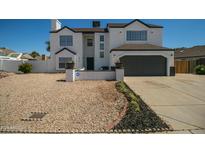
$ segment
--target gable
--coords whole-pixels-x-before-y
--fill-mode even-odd
[[[143,24],[139,22],[137,20],[133,22],[126,26],[125,27],[124,29],[129,30],[127,29],[132,30],[147,30],[151,28],[149,28]]]
[[[137,22],[144,26],[148,28],[162,28],[164,27],[159,25],[149,24],[145,23],[138,19],[136,19],[128,23],[109,23],[108,22],[107,27],[112,28],[124,28],[134,23],[135,22]]]
[[[56,54],[65,53],[67,53],[75,55],[77,54],[73,51],[67,48],[64,48],[60,50],[55,53]]]

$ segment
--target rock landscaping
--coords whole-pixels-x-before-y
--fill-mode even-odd
[[[126,130],[130,130],[131,132],[135,132],[142,133],[151,132],[164,131],[171,130],[171,127],[164,122],[149,106],[144,103],[142,99],[131,90],[124,82],[121,81],[116,83],[116,87],[119,92],[123,93],[129,102],[128,105],[125,115],[122,118],[113,128],[113,130],[124,130],[127,132]]]
[[[0,70],[0,79],[5,77],[9,76],[9,74],[5,72],[1,72]]]
[[[97,133],[109,131],[107,126],[118,118],[120,113],[127,102],[127,101],[123,94],[117,91],[115,87],[115,81],[77,81],[72,83],[66,82],[58,82],[64,80],[65,74],[62,73],[58,74],[36,74],[33,73],[29,74],[17,74],[0,79],[0,132],[5,133],[7,132],[12,133],[78,133]],[[46,113],[43,117],[40,115]],[[35,112],[36,116],[32,116]]]

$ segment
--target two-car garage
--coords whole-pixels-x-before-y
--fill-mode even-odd
[[[120,58],[120,62],[123,64],[125,76],[166,76],[167,61],[165,57],[156,55],[148,56],[136,56],[132,55],[134,56],[124,56]]]
[[[174,65],[174,50],[160,46],[158,46],[150,44],[124,44],[116,48],[114,48],[110,51],[111,55],[111,60],[110,62],[111,66],[114,66],[116,62],[120,62],[123,64],[124,70],[124,75],[127,76],[171,76],[175,74]]]

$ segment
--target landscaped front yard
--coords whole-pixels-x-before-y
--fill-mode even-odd
[[[0,79],[0,131],[3,132],[13,131],[28,132],[45,132],[49,133],[62,132],[102,132],[102,130],[121,129],[143,129],[157,127],[168,127],[165,123],[142,102],[139,102],[139,106],[134,103],[134,109],[131,101],[131,107],[128,102],[129,97],[125,97],[126,90],[123,86],[121,91],[116,89],[116,81],[88,81],[64,82],[65,74],[13,74],[11,75]]]

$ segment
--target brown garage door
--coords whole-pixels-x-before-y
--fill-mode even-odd
[[[165,76],[166,74],[166,58],[162,56],[123,56],[125,57],[121,57],[120,60],[123,64],[125,71],[125,76]]]

